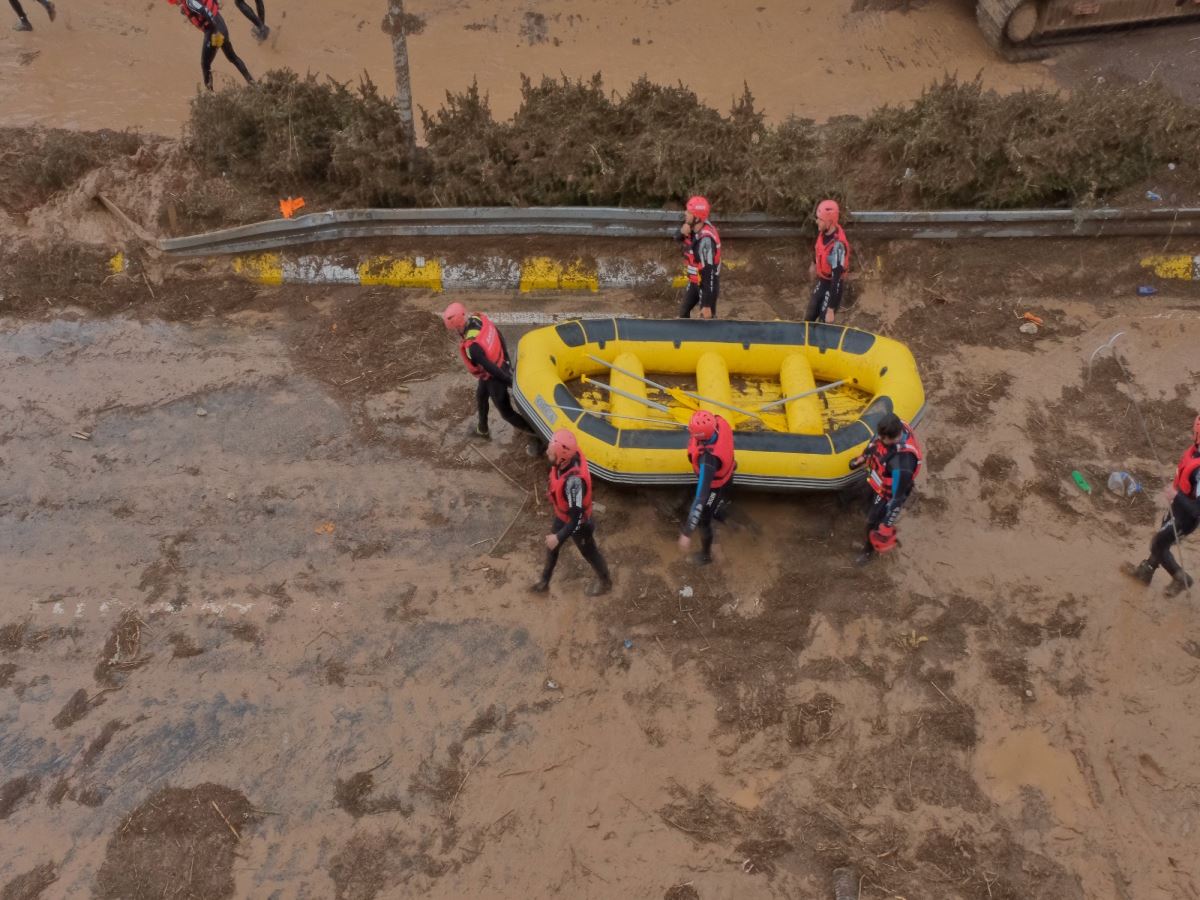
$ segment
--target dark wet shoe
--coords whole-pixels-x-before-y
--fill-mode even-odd
[[[476,424],[470,428],[470,436],[484,440],[490,440],[490,429]]]
[[[1194,580],[1191,576],[1184,572],[1180,571],[1174,577],[1172,581],[1166,588],[1164,593],[1169,597],[1173,597],[1190,589],[1194,586]]]
[[[55,22],[57,10],[54,3],[46,1],[43,5],[51,22]]]
[[[694,565],[701,566],[705,566],[711,564],[713,560],[711,553],[698,552],[691,555],[690,560]]]
[[[33,30],[31,23],[26,19],[22,19],[15,25],[13,30],[19,32],[29,32]]]
[[[876,554],[873,551],[861,550],[860,551],[853,561],[853,565],[857,568],[862,568],[869,564],[874,558]]]
[[[591,597],[599,596],[608,593],[612,587],[612,581],[608,578],[597,578],[590,583],[585,590],[585,595]]]
[[[548,592],[549,586],[549,581],[546,579],[540,579],[539,581],[530,586],[529,590],[533,593],[544,594]]]
[[[264,24],[261,29],[259,28],[252,28],[252,34],[259,43],[264,43],[269,37],[271,28]]]
[[[1135,566],[1127,562],[1121,566],[1122,573],[1138,581],[1144,585],[1149,586],[1151,582],[1154,572],[1154,567],[1146,560]]]
[[[536,458],[544,454],[545,450],[544,449],[539,451],[538,445],[532,443],[526,444],[525,452],[528,457],[532,458]]]

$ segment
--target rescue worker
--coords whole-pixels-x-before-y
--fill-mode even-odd
[[[700,410],[693,413],[688,426],[689,434],[688,459],[698,477],[697,487],[679,537],[679,545],[685,552],[690,548],[692,532],[699,530],[701,537],[701,551],[691,558],[697,565],[706,565],[712,562],[713,520],[724,521],[724,512],[733,483],[734,472],[736,468],[733,429],[724,418],[707,411]]]
[[[863,454],[851,461],[850,470],[868,466],[868,482],[873,492],[867,518],[866,539],[860,552],[853,562],[857,566],[867,565],[877,553],[887,553],[897,545],[896,524],[901,508],[911,494],[915,480],[921,470],[923,457],[920,445],[912,428],[894,414],[887,414],[880,420],[876,436],[871,440]]]
[[[455,302],[448,305],[443,314],[443,320],[446,328],[461,339],[459,351],[467,370],[477,378],[476,398],[478,418],[474,435],[489,440],[489,401],[493,403],[503,419],[518,430],[536,435],[535,429],[510,405],[509,390],[514,380],[508,354],[502,334],[485,314],[469,314],[461,303]],[[536,455],[541,451],[532,447],[530,455]]]
[[[1167,596],[1174,596],[1193,587],[1194,579],[1183,570],[1171,553],[1171,546],[1195,531],[1200,524],[1200,415],[1193,422],[1192,443],[1184,452],[1169,490],[1173,491],[1169,508],[1158,531],[1151,541],[1149,557],[1135,567],[1127,563],[1122,569],[1148,587],[1157,568],[1161,565],[1172,579],[1166,590]]]
[[[252,9],[245,0],[235,0],[235,4],[245,17],[250,20],[253,26],[251,33],[254,38],[261,43],[266,41],[271,30],[265,23],[265,13],[264,0],[255,0],[256,11]]]
[[[839,224],[840,210],[835,200],[827,199],[818,204],[816,215],[818,231],[814,249],[814,262],[810,267],[810,275],[817,278],[805,316],[805,321],[833,323],[842,301],[844,280],[849,268],[851,248],[844,232]]]
[[[33,27],[28,18],[19,0],[9,0],[11,6],[18,17],[18,23],[14,26],[14,30],[21,32],[33,31]],[[45,9],[50,21],[53,22],[56,17],[56,9],[54,3],[49,0],[36,0]]]
[[[685,262],[685,270],[688,283],[679,314],[679,318],[690,318],[692,309],[699,305],[701,319],[716,319],[716,306],[719,294],[721,262],[721,245],[719,233],[709,220],[711,206],[708,200],[701,196],[693,196],[687,201],[684,222],[676,236],[676,240],[680,242]]]
[[[167,0],[172,5],[178,5],[185,18],[204,33],[201,60],[202,76],[205,87],[209,90],[213,90],[213,80],[211,66],[218,49],[222,50],[225,56],[238,70],[248,83],[253,83],[253,79],[244,63],[233,50],[227,26],[220,12],[218,0]]]
[[[586,596],[598,596],[608,592],[612,585],[608,567],[594,539],[592,484],[587,461],[579,449],[575,435],[570,430],[562,429],[554,433],[545,453],[550,463],[548,496],[553,512],[552,532],[546,536],[547,557],[541,577],[530,589],[536,593],[547,593],[563,542],[573,540],[583,556],[596,572],[596,578],[585,590]]]

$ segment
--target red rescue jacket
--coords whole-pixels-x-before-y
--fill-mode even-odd
[[[892,477],[892,469],[889,463],[894,455],[900,453],[910,453],[917,459],[913,475],[914,480],[920,472],[923,460],[922,450],[913,430],[907,423],[903,423],[903,430],[899,441],[892,445],[886,445],[877,437],[872,441],[867,450],[868,481],[875,492],[885,499],[891,499],[893,490]]]
[[[683,241],[683,254],[685,258],[685,270],[688,281],[695,284],[700,284],[700,271],[705,267],[696,252],[702,238],[706,237],[711,238],[714,244],[714,258],[713,265],[719,270],[721,262],[721,245],[719,233],[715,227],[708,221],[704,221],[700,226],[699,231],[691,234]]]
[[[169,0],[173,5],[178,4],[184,17],[200,30],[206,30],[212,25],[212,21],[220,15],[219,0]]]
[[[566,481],[573,476],[580,476],[584,489],[582,505],[583,513],[582,521],[590,521],[592,514],[592,484],[588,464],[582,452],[578,452],[564,469],[553,465],[549,472],[549,487],[547,495],[557,517],[562,521],[568,521],[570,517],[569,506],[565,493]]]
[[[470,347],[475,344],[481,347],[487,359],[499,368],[503,367],[506,362],[503,345],[498,330],[486,315],[471,316],[480,321],[480,327],[474,330],[469,324],[463,340],[460,344],[460,354],[469,372],[480,380],[488,380],[492,377],[483,367],[475,365],[470,359],[469,354]]]
[[[694,472],[699,473],[700,459],[704,452],[709,452],[718,460],[718,469],[711,482],[711,488],[718,489],[728,483],[734,472],[735,464],[733,430],[725,419],[718,415],[716,419],[716,429],[715,440],[702,441],[697,437],[691,436],[688,448],[688,458],[693,467]]]
[[[1194,444],[1186,450],[1181,458],[1173,484],[1176,490],[1190,498],[1195,500],[1195,479],[1200,477],[1200,447]]]
[[[851,249],[843,229],[839,224],[833,235],[826,234],[824,230],[819,230],[814,247],[815,265],[818,277],[827,280],[833,278],[833,269],[828,260],[829,249],[839,240],[846,248],[846,255],[844,265],[844,272],[849,272]]]

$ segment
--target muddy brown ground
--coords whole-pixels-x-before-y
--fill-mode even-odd
[[[937,0],[913,3],[908,11],[883,11],[855,0],[828,0],[798,4],[789,0],[575,0],[405,0],[406,11],[424,18],[425,30],[408,41],[415,103],[432,111],[442,104],[446,91],[462,92],[476,79],[498,115],[508,117],[520,103],[521,75],[584,78],[603,71],[608,88],[623,92],[642,74],[663,85],[684,82],[709,104],[727,110],[747,83],[766,113],[776,121],[793,114],[821,120],[845,113],[863,114],[883,104],[909,101],[948,71],[966,79],[980,73],[988,85],[1005,91],[1051,84],[1050,74],[1037,63],[1012,66],[996,56],[975,25],[972,0]],[[186,120],[188,102],[199,84],[200,34],[164,2],[113,0],[103,5],[64,2],[53,25],[38,11],[30,15],[36,31],[26,35],[0,30],[0,107],[11,125],[47,124],[84,129],[130,127],[177,137]],[[394,86],[391,42],[379,29],[386,4],[361,0],[267,0],[267,20],[274,30],[268,43],[259,46],[249,35],[250,24],[231,3],[224,11],[234,45],[254,75],[281,66],[355,83],[365,72],[390,95]],[[213,66],[218,87],[241,82],[238,73],[222,57]]]
[[[848,565],[862,520],[856,504],[838,497],[741,495],[711,570],[691,569],[674,546],[680,496],[598,486],[600,541],[618,576],[612,596],[585,601],[586,565],[567,551],[548,599],[525,593],[541,562],[544,466],[503,423],[479,450],[522,487],[515,486],[467,446],[472,389],[435,317],[446,298],[381,290],[250,288],[168,278],[140,296],[117,280],[13,310],[0,333],[4,417],[0,433],[0,562],[6,574],[0,629],[0,884],[8,896],[203,897],[830,897],[833,868],[853,865],[866,898],[1170,898],[1198,896],[1197,598],[1169,599],[1121,579],[1116,564],[1140,558],[1159,511],[1159,494],[1196,410],[1200,295],[1185,284],[1139,300],[1137,258],[1158,246],[1120,240],[1103,244],[894,245],[872,248],[849,320],[910,342],[928,385],[927,468],[894,557],[862,572]],[[472,304],[492,310],[668,312],[674,299],[610,294],[557,297],[480,296]],[[727,315],[770,318],[800,302],[784,280],[741,284],[731,276],[722,301]],[[1105,493],[1108,470],[1130,469],[1148,488],[1131,502]],[[1119,330],[1120,365],[1091,353]],[[1016,330],[1026,309],[1047,320],[1036,337]],[[1072,468],[1097,487],[1090,497],[1073,487]]]

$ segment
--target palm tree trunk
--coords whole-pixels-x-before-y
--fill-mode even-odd
[[[407,19],[403,7],[403,0],[388,0],[388,9],[384,30],[390,33],[392,39],[396,88],[396,105],[406,136],[410,152],[415,148],[415,132],[411,81],[407,43]]]

